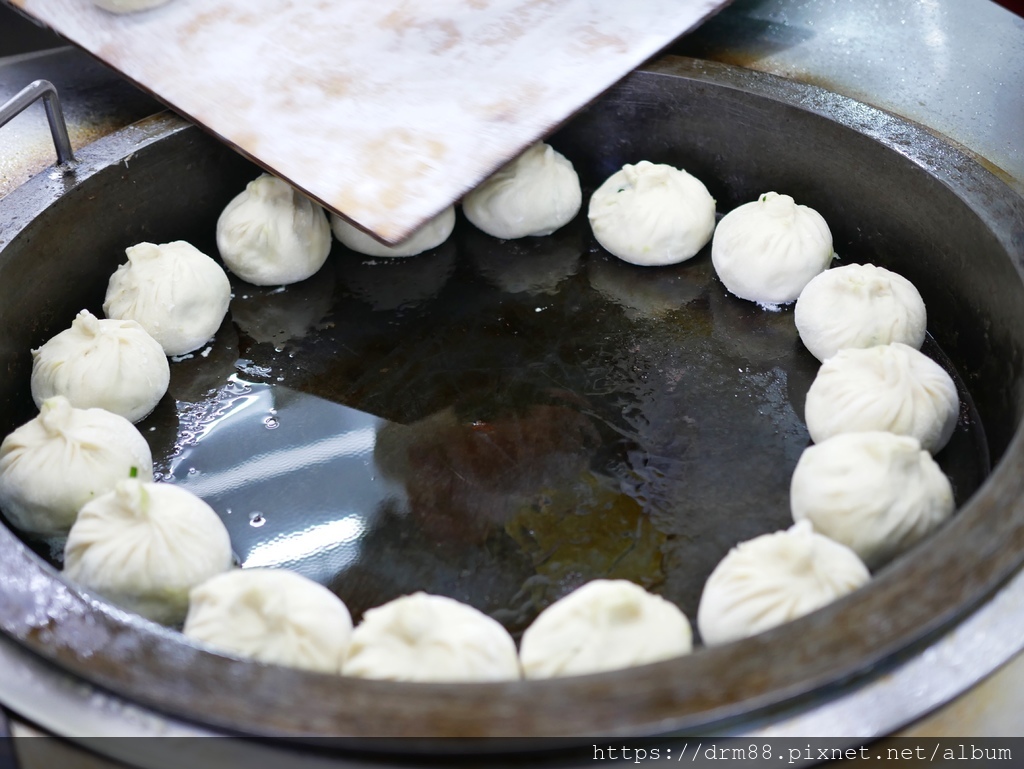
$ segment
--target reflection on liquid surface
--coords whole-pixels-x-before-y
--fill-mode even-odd
[[[643,269],[611,260],[586,237],[567,237],[582,253],[553,272],[513,273],[500,261],[518,252],[459,229],[447,249],[416,266],[363,260],[337,247],[330,304],[323,287],[286,289],[311,310],[296,334],[280,316],[283,298],[273,291],[246,294],[243,322],[223,327],[208,356],[213,360],[238,355],[217,389],[186,388],[173,418],[159,412],[141,427],[153,445],[163,479],[183,485],[207,500],[225,520],[241,565],[289,567],[329,586],[345,600],[355,615],[405,593],[423,590],[469,602],[520,633],[542,607],[597,576],[628,578],[673,600],[693,619],[707,574],[735,543],[791,524],[787,492],[793,468],[809,439],[802,418],[803,399],[819,364],[799,343],[790,309],[770,314],[727,294],[715,277],[706,251],[684,265]],[[980,428],[968,409],[950,446],[938,457],[963,502],[987,472]],[[259,301],[265,293],[273,328],[261,327]]]

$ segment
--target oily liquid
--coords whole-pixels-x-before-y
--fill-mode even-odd
[[[228,319],[210,346],[172,365],[171,397],[139,428],[151,439],[159,477],[199,494],[223,517],[241,566],[290,568],[332,588],[357,618],[367,609],[416,590],[450,596],[485,611],[518,635],[546,605],[593,578],[626,578],[663,595],[694,619],[704,582],[719,560],[738,542],[791,525],[788,496],[791,473],[809,439],[802,417],[804,396],[820,365],[799,343],[790,308],[771,313],[729,295],[714,275],[707,250],[685,264],[662,268],[634,268],[599,251],[580,219],[552,237],[502,243],[461,222],[449,244],[412,260],[364,259],[338,246],[319,275],[295,286],[267,290],[237,283]],[[952,442],[938,457],[962,503],[989,470],[981,427],[963,388],[964,413]],[[924,351],[946,363],[930,339]]]

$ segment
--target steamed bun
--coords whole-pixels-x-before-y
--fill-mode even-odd
[[[102,409],[76,409],[62,396],[56,396],[43,402],[38,416],[9,434],[0,446],[0,508],[13,525],[23,531],[43,535],[65,535],[85,503],[111,490],[117,481],[133,477],[148,481],[152,479],[152,458],[149,445],[138,430],[125,418]]]
[[[328,673],[339,673],[348,650],[352,631],[351,617],[345,604],[327,588],[296,573],[282,569],[234,569],[215,576],[192,589],[183,631],[186,636],[230,652],[264,662]]]
[[[69,533],[64,552],[64,572],[66,576],[117,604],[157,622],[172,624],[185,619],[190,590],[213,576],[231,568],[233,556],[228,532],[216,512],[200,499],[184,489],[165,483],[147,483],[134,480],[118,481],[113,490],[85,504]]]
[[[727,290],[740,298],[769,306],[795,301],[809,281],[827,268],[834,256],[832,236],[824,218],[808,206],[797,205],[791,196],[768,192],[755,201],[742,205],[725,215],[718,224],[712,244],[712,259],[715,270]]]
[[[317,272],[326,260],[331,248],[331,231],[327,216],[321,207],[283,181],[269,174],[264,174],[251,182],[224,209],[217,222],[216,233],[218,250],[226,266],[243,281],[259,286],[291,284],[305,280]]]
[[[667,659],[689,653],[692,648],[692,634],[689,621],[675,605],[626,580],[593,580],[543,610],[523,635],[520,656],[526,678],[545,678],[592,673],[629,667]]]
[[[949,518],[955,508],[951,483],[930,455],[915,438],[884,432],[857,432],[838,435],[804,450],[792,477],[790,499],[794,521],[809,520],[818,532],[854,550],[869,567],[877,567],[922,539]]]
[[[167,391],[169,380],[169,365],[162,347],[134,320],[99,319],[83,309],[69,327],[32,352],[31,392],[36,405],[41,408],[44,401],[56,395],[63,395],[76,408],[102,408],[136,422],[148,415]]]
[[[582,195],[578,177],[570,161],[545,143],[537,143],[465,196],[463,200],[463,211],[469,221],[484,232],[497,238],[506,239],[549,235],[573,219],[581,207]]]
[[[136,321],[159,343],[167,356],[183,355],[198,348],[214,336],[226,314],[230,300],[231,288],[224,270],[212,259],[184,240],[163,244],[141,243],[126,249],[127,262],[119,266],[109,281],[103,308],[107,318]]]
[[[711,237],[715,227],[715,202],[703,183],[685,171],[666,165],[642,161],[635,165],[626,165],[607,179],[593,194],[589,203],[588,216],[595,236],[602,247],[624,261],[643,266],[655,266],[679,263],[695,256]]]
[[[514,641],[502,625],[472,607],[446,597],[417,592],[367,611],[362,622],[353,632],[351,646],[343,670],[344,675],[385,680],[427,682],[494,681],[520,678],[519,661]]]
[[[795,307],[794,318],[801,339],[809,351],[822,362],[842,349],[851,347],[862,348],[898,342],[920,350],[925,337],[926,323],[926,309],[920,294],[910,281],[898,274],[871,264],[851,264],[824,271],[809,282],[800,294]]]
[[[959,399],[955,384],[943,368],[918,350],[899,342],[862,349],[848,348],[840,351],[822,365],[807,394],[805,405],[805,420],[812,440],[817,443],[844,432],[885,431],[915,437],[924,448],[934,454],[945,446],[954,431],[959,413]]]
[[[386,246],[333,213],[330,218],[331,227],[336,238],[346,247],[360,254],[376,257],[404,257],[413,256],[435,248],[447,240],[454,228],[455,222],[455,214],[454,205],[449,207],[423,225],[405,240],[393,246]]]
[[[697,622],[703,641],[709,646],[722,644],[757,634],[812,612],[866,584],[870,578],[868,570],[855,553],[847,547],[813,531],[810,521],[800,521],[788,530],[763,535],[739,544],[718,564],[705,585],[699,605]]]

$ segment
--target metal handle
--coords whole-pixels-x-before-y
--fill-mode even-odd
[[[26,87],[0,107],[0,128],[38,100],[42,97],[59,164],[65,166],[75,162],[65,121],[56,89],[48,80],[36,80]]]

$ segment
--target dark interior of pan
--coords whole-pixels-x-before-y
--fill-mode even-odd
[[[513,243],[491,239],[461,220],[450,243],[418,259],[364,260],[337,245],[322,273],[287,289],[257,288],[236,281],[229,316],[210,346],[173,364],[170,394],[139,427],[150,441],[162,480],[194,489],[222,514],[241,565],[293,568],[333,588],[359,617],[366,609],[415,590],[451,595],[495,616],[517,636],[543,607],[590,578],[628,578],[676,602],[692,620],[709,571],[736,542],[789,526],[789,476],[808,440],[801,405],[819,364],[799,343],[790,309],[770,313],[728,295],[713,273],[708,252],[674,268],[635,268],[611,258],[595,244],[583,215],[554,236]],[[961,617],[1012,573],[1024,557],[1024,459],[1016,432],[1022,411],[1024,203],[1009,188],[962,152],[915,125],[811,86],[695,60],[668,59],[630,77],[552,136],[551,143],[574,162],[587,193],[624,163],[645,159],[683,167],[705,182],[723,213],[772,189],[818,209],[830,224],[841,263],[872,262],[901,272],[919,287],[930,312],[925,350],[955,374],[964,406],[954,440],[937,458],[955,486],[959,512],[941,531],[876,574],[869,586],[824,610],[760,636],[657,664],[582,678],[496,684],[397,684],[311,674],[219,656],[82,592],[59,576],[60,542],[27,541],[0,525],[0,629],[69,673],[156,710],[219,729],[260,736],[639,735],[695,730],[756,717],[877,671]],[[259,170],[176,116],[161,116],[87,147],[75,176],[43,175],[0,202],[0,357],[0,425],[5,433],[32,417],[29,353],[86,308],[99,314],[108,277],[130,244],[185,239],[214,255],[214,224],[221,209]]]

